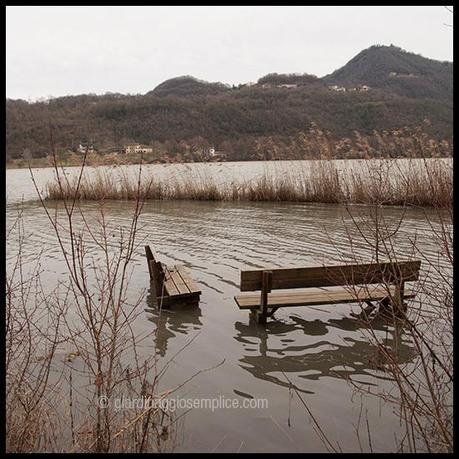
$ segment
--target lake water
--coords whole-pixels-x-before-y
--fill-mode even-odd
[[[157,340],[146,345],[143,353],[157,352],[161,361],[166,362],[182,348],[161,380],[161,389],[175,386],[193,375],[197,370],[209,368],[225,360],[223,364],[194,378],[178,395],[183,398],[268,399],[268,407],[257,409],[193,409],[184,416],[175,451],[258,452],[303,452],[326,451],[305,408],[297,396],[290,397],[288,377],[296,387],[330,439],[345,451],[359,451],[355,430],[361,406],[361,398],[347,381],[347,377],[372,387],[391,389],[393,385],[386,373],[375,369],[372,363],[375,350],[369,343],[364,330],[350,315],[358,305],[342,305],[280,309],[265,328],[250,322],[248,312],[239,310],[232,297],[239,292],[240,270],[268,266],[284,267],[331,262],[350,255],[349,231],[353,224],[349,213],[343,206],[333,205],[281,203],[230,203],[174,201],[170,202],[146,202],[137,241],[150,244],[157,259],[167,264],[185,264],[203,291],[199,307],[156,311],[147,297],[144,301],[145,312],[135,321],[135,330],[139,333],[158,328]],[[7,170],[7,226],[12,222],[20,201],[24,201],[25,259],[31,259],[42,248],[43,282],[51,288],[66,277],[66,269],[53,231],[39,203],[28,170]],[[426,211],[435,230],[437,219],[433,212],[420,209],[408,209],[397,237],[397,250],[400,255],[411,255],[414,237],[423,249],[423,255],[434,260],[439,250],[432,238],[432,228],[426,219]],[[372,431],[373,451],[393,451],[395,434],[400,435],[400,427],[392,406],[382,403],[375,397],[364,397],[364,412]],[[287,167],[254,163],[229,163],[205,165],[152,166],[162,174],[177,174],[194,167],[196,171],[249,180],[269,167]],[[147,265],[141,243],[135,253],[131,292],[138,295],[150,286]],[[133,202],[107,202],[104,207],[107,219],[116,227],[128,227]],[[408,365],[414,363],[415,351],[406,336],[402,336],[402,343],[398,350],[400,359]],[[389,225],[396,225],[403,209],[393,207],[382,210]],[[53,175],[52,169],[38,169],[34,171],[40,189]],[[88,219],[97,217],[100,204],[92,202],[80,205]],[[18,247],[13,236],[7,246],[7,258],[12,260]],[[382,323],[376,327],[381,335],[392,339],[393,330]],[[363,257],[372,253],[355,234],[359,254]],[[360,215],[367,214],[366,206],[355,206],[353,212]],[[363,440],[363,448],[368,451],[368,442]],[[366,425],[360,435],[365,439]]]

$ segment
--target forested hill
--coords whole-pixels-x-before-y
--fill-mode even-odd
[[[374,46],[362,51],[341,68],[323,78],[326,83],[347,86],[365,84],[375,88],[380,88],[406,97],[422,99],[434,99],[452,101],[453,91],[453,64],[449,62],[440,62],[407,52],[395,46]]]
[[[7,158],[21,158],[25,151],[37,158],[49,154],[51,141],[50,125],[54,144],[58,149],[70,149],[83,140],[91,140],[98,150],[120,148],[124,143],[134,142],[161,147],[173,154],[185,145],[206,144],[226,153],[229,159],[251,159],[251,146],[264,141],[280,142],[309,129],[312,123],[336,139],[352,136],[356,131],[370,136],[373,131],[394,130],[406,127],[422,126],[426,133],[436,139],[451,139],[453,106],[452,97],[452,63],[443,63],[412,54],[395,47],[374,46],[360,53],[343,67],[328,76],[269,74],[250,84],[231,86],[220,83],[210,83],[188,76],[180,77],[165,81],[144,95],[127,95],[117,94],[68,96],[32,103],[21,100],[7,100],[6,107]]]

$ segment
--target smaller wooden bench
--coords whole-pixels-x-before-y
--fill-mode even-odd
[[[155,293],[157,304],[165,307],[169,307],[175,303],[198,303],[200,298],[201,291],[184,266],[180,265],[168,266],[158,261],[156,261],[148,244],[145,249],[150,277],[150,281]]]
[[[234,296],[234,298],[239,308],[249,310],[258,323],[266,323],[267,317],[272,316],[277,309],[281,307],[308,306],[347,303],[365,303],[373,307],[373,301],[392,306],[398,314],[404,314],[406,310],[406,305],[403,300],[414,296],[413,292],[405,287],[405,282],[418,280],[421,261],[405,261],[309,267],[262,269],[241,271],[240,291],[261,291],[261,292]],[[306,291],[282,292],[270,293],[275,289],[297,289],[306,287]]]

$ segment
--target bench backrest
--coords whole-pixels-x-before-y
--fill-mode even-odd
[[[262,289],[263,272],[272,271],[270,289],[283,289],[336,286],[379,283],[394,283],[408,281],[413,281],[418,279],[421,260],[413,261],[406,261],[371,263],[343,265],[322,266],[295,268],[269,268],[254,270],[241,271],[241,278],[240,291],[254,291]]]
[[[164,279],[164,271],[161,262],[155,260],[154,256],[149,246],[146,244],[145,249],[147,260],[150,277],[150,280],[154,282],[155,287],[157,295],[160,295],[162,291],[162,286]]]

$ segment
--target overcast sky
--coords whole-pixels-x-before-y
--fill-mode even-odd
[[[375,44],[392,44],[430,58],[453,61],[453,30],[444,23],[452,23],[452,15],[442,6],[400,7],[180,7],[24,7],[7,7],[7,98],[36,99],[40,97],[87,93],[145,93],[166,79],[187,74],[205,80],[236,84],[253,81],[270,72],[286,73],[301,72],[323,76],[342,66],[361,50]]]

